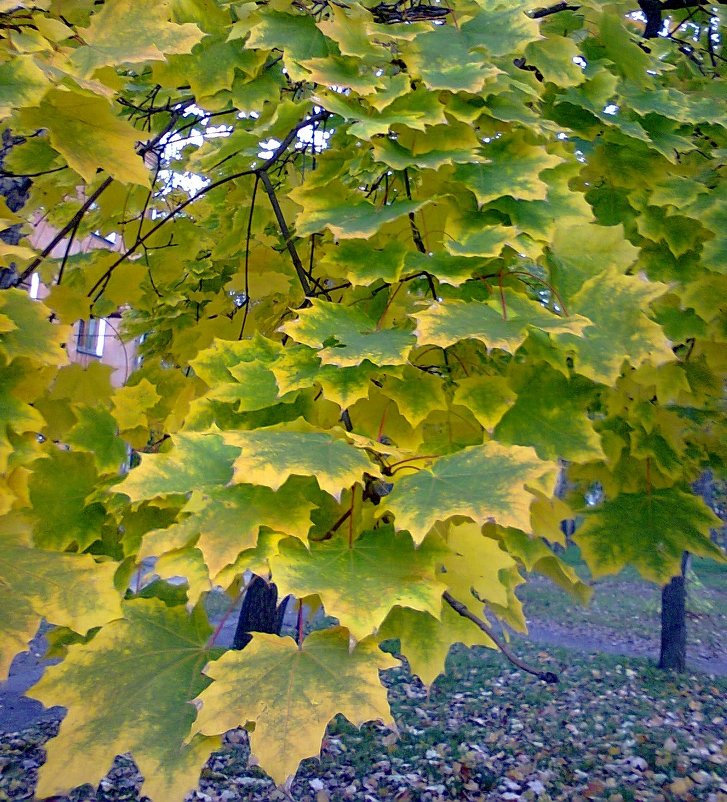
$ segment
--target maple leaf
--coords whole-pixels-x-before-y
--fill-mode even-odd
[[[276,492],[267,487],[243,484],[221,489],[211,488],[205,492],[195,492],[181,513],[188,513],[183,519],[169,527],[146,534],[139,555],[139,559],[195,544],[204,556],[205,562],[213,579],[225,566],[234,562],[241,551],[255,547],[260,527],[264,526],[279,532],[305,539],[312,523],[310,516],[315,504],[311,498],[308,483],[290,479]]]
[[[301,431],[296,431],[285,425],[277,430],[273,428],[247,432],[224,432],[225,442],[240,449],[240,454],[235,461],[233,482],[257,483],[277,491],[291,475],[315,477],[321,489],[336,498],[340,497],[341,490],[361,480],[364,472],[377,473],[376,469],[364,454],[344,440],[326,432],[316,431],[307,426]]]
[[[529,369],[511,373],[511,382],[517,393],[516,399],[496,425],[494,435],[500,442],[532,446],[542,459],[562,458],[574,461],[584,461],[601,458],[603,454],[598,437],[586,413],[587,406],[594,400],[594,386],[578,378],[568,379],[559,372],[542,363]]]
[[[644,578],[662,585],[681,572],[681,557],[684,550],[723,561],[725,556],[711,540],[710,529],[720,525],[719,520],[700,498],[678,489],[669,487],[646,493],[622,493],[593,510],[588,510],[585,522],[574,537],[594,577],[617,572],[628,564],[634,565]],[[606,530],[610,536],[603,536]]]
[[[300,760],[317,754],[327,725],[336,713],[341,713],[357,726],[370,719],[379,719],[386,723],[393,723],[385,691],[379,680],[379,671],[399,664],[391,656],[379,651],[376,639],[365,639],[350,650],[348,630],[337,627],[311,633],[299,648],[292,639],[257,633],[243,652],[229,652],[205,670],[215,682],[197,698],[202,706],[193,730],[208,735],[217,734],[250,721],[256,724],[250,735],[251,752],[278,784],[295,774]]]
[[[580,315],[574,315],[568,318],[561,318],[549,312],[541,305],[524,297],[518,293],[505,289],[503,293],[503,300],[473,301],[452,300],[442,304],[434,303],[427,309],[414,315],[417,322],[416,336],[420,345],[434,344],[444,348],[469,338],[481,340],[490,349],[499,348],[512,353],[524,342],[531,327],[556,334],[568,332],[577,338],[588,324],[588,319]]]
[[[623,361],[627,358],[635,367],[648,360],[655,364],[673,360],[674,356],[669,343],[660,327],[649,319],[644,312],[649,303],[667,291],[666,285],[650,283],[638,277],[626,276],[613,269],[586,281],[571,302],[572,309],[583,314],[593,322],[580,337],[568,332],[559,332],[554,335],[557,342],[575,352],[575,371],[593,380],[611,385],[619,375]],[[609,287],[608,293],[603,292],[604,285]]]
[[[391,493],[384,501],[386,508],[395,514],[397,528],[409,530],[417,543],[421,541],[434,524],[462,514],[480,525],[492,518],[502,525],[527,528],[529,521],[529,506],[532,499],[524,486],[553,479],[556,469],[553,464],[539,460],[532,449],[516,446],[506,447],[491,440],[482,445],[466,448],[452,455],[438,458],[429,469],[424,469],[398,480]]]
[[[395,533],[391,527],[383,526],[375,530],[362,533],[349,545],[344,537],[338,537],[318,543],[311,542],[309,550],[297,539],[280,542],[278,554],[270,561],[276,583],[282,592],[301,597],[315,593],[319,595],[328,613],[337,617],[358,641],[374,632],[395,604],[429,612],[438,616],[444,584],[433,581],[435,564],[444,557],[441,547],[432,541],[426,541],[417,549],[407,533]]]
[[[16,289],[8,289],[0,292],[0,314],[5,321],[0,342],[0,353],[8,361],[20,357],[38,360],[46,364],[61,365],[67,363],[67,354],[61,347],[68,334],[68,329],[61,326],[55,326],[49,322],[50,310],[41,303],[33,302],[24,291]]]
[[[88,183],[92,182],[98,168],[102,168],[116,179],[149,187],[149,174],[141,158],[136,155],[136,144],[139,140],[139,133],[130,124],[114,115],[107,101],[101,98],[55,89],[46,95],[37,110],[26,111],[24,116],[29,124],[48,128],[51,143],[73,169]]]
[[[100,537],[101,525],[105,517],[105,510],[99,502],[87,503],[87,497],[93,493],[98,477],[93,456],[83,452],[70,453],[54,449],[35,464],[28,488],[34,522],[34,541],[39,547],[63,550],[75,543],[79,550],[83,550]],[[63,482],[58,481],[59,476],[65,477]],[[53,510],[53,515],[48,515],[48,510]]]
[[[414,335],[403,329],[380,328],[377,321],[358,308],[348,308],[342,305],[316,299],[309,308],[298,310],[298,319],[284,324],[280,330],[296,341],[316,349],[322,363],[341,367],[356,366],[366,359],[377,365],[392,365],[403,364],[409,351],[414,343]]]
[[[527,571],[535,571],[547,577],[582,603],[589,602],[594,590],[580,578],[573,568],[563,561],[547,544],[541,537],[534,537],[514,528],[505,528],[487,524],[484,529],[485,534],[501,539],[510,554],[520,560]]]
[[[210,752],[219,742],[217,738],[195,737],[188,745],[183,742],[194,720],[196,711],[189,702],[209,684],[201,670],[213,655],[205,646],[211,632],[204,611],[198,607],[190,617],[183,607],[168,607],[157,599],[129,601],[124,604],[124,617],[108,624],[82,649],[72,649],[61,664],[50,667],[28,694],[49,706],[62,705],[69,709],[57,736],[47,746],[47,759],[39,774],[37,794],[43,797],[67,792],[70,788],[89,782],[96,785],[112,765],[113,755],[131,751],[145,779],[144,791],[157,800],[180,798],[198,784],[199,773]],[[120,645],[125,657],[118,657]]]
[[[93,627],[101,626],[121,615],[120,596],[114,589],[113,578],[118,564],[109,562],[98,564],[91,556],[33,549],[28,523],[16,516],[3,518],[2,523],[3,534],[0,543],[0,629],[3,633],[2,648],[0,652],[0,675],[5,677],[15,654],[26,649],[42,617],[59,626],[67,626],[83,635]]]
[[[481,526],[473,523],[451,525],[446,534],[447,543],[451,551],[443,560],[444,573],[442,577],[453,596],[465,604],[477,615],[481,615],[483,603],[488,602],[505,607],[508,603],[507,588],[500,578],[500,570],[506,571],[515,566],[515,562],[509,553],[502,549],[497,541],[483,535]]]
[[[225,443],[221,435],[217,433],[189,433],[177,433],[174,439],[174,447],[171,451],[160,454],[148,454],[143,457],[140,465],[128,474],[115,490],[124,494],[134,502],[174,493],[187,493],[196,488],[227,483],[232,476],[232,463],[239,453],[239,449]]]
[[[193,23],[176,24],[169,22],[172,4],[166,0],[113,0],[104,4],[102,8],[92,16],[89,26],[82,31],[83,45],[74,51],[71,60],[85,75],[90,75],[96,68],[119,63],[131,64],[163,60],[166,54],[189,52],[201,39],[204,33]]]
[[[406,607],[394,606],[379,630],[379,639],[398,638],[402,654],[406,656],[413,673],[417,675],[425,685],[430,686],[436,677],[444,672],[446,659],[451,647],[455,643],[462,643],[467,646],[480,645],[496,648],[494,642],[480,629],[467,619],[457,613],[445,603],[438,618],[428,613]]]

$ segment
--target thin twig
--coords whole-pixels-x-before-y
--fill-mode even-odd
[[[494,642],[497,647],[510,662],[518,668],[539,678],[547,683],[554,684],[560,682],[558,677],[555,673],[548,671],[542,671],[529,665],[512,653],[505,644],[482,619],[475,615],[463,604],[450,595],[449,591],[445,591],[442,598],[461,616],[468,619],[477,626]]]
[[[249,266],[250,248],[253,216],[259,180],[259,176],[256,175],[251,198],[246,235],[246,241],[244,265],[244,280],[245,308],[243,318],[238,338],[238,340],[242,340],[250,307],[249,284]]]
[[[301,121],[293,127],[273,153],[260,167],[247,169],[230,175],[211,183],[203,188],[173,209],[153,226],[140,238],[113,262],[87,293],[88,297],[94,296],[94,304],[101,295],[97,293],[100,288],[104,287],[113,271],[140,248],[146,240],[154,234],[168,222],[173,219],[182,211],[200,198],[217,188],[236,179],[265,172],[276,163],[295,138],[298,131],[317,120],[326,118],[331,114],[324,110]]]
[[[102,183],[89,197],[66,225],[53,237],[49,243],[22,273],[15,279],[15,286],[19,286],[28,278],[63,239],[69,232],[77,228],[84,215],[97,199],[108,187],[112,183],[113,178],[109,176]]]
[[[293,236],[288,227],[284,216],[268,173],[264,170],[258,170],[257,174],[262,182],[266,193],[269,199],[279,227],[292,260],[297,275],[306,297],[311,297],[312,293],[306,272],[304,268],[293,239]]]

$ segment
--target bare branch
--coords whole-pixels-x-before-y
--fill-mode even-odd
[[[276,195],[269,176],[265,170],[258,170],[257,174],[262,182],[266,193],[268,196],[281,232],[285,241],[286,246],[289,252],[297,275],[306,297],[310,297],[312,293],[306,272],[296,248],[292,234],[289,229]]]
[[[484,621],[475,615],[463,604],[457,600],[446,590],[443,595],[443,599],[461,616],[466,618],[475,624],[479,628],[489,637],[508,660],[514,665],[524,671],[531,674],[548,683],[553,684],[559,682],[559,678],[555,673],[548,671],[542,671],[529,665],[513,654],[505,644]]]
[[[323,110],[302,120],[293,127],[273,153],[260,167],[247,169],[227,176],[209,184],[180,204],[162,218],[131,246],[114,261],[88,292],[88,297],[94,297],[94,302],[98,299],[114,270],[141,247],[145,241],[186,208],[213,190],[229,182],[245,176],[256,175],[267,170],[276,163],[294,140],[298,131],[316,121],[324,119],[330,116],[330,112]]]
[[[539,8],[528,13],[528,16],[534,19],[538,19],[567,10],[571,10],[575,11],[580,9],[580,6],[576,6],[570,5],[566,2],[559,2],[552,6]]]

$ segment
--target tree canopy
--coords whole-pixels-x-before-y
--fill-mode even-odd
[[[529,571],[541,572],[583,600],[590,590],[557,555],[563,518],[583,518],[575,537],[594,577],[632,566],[660,584],[679,571],[682,551],[722,558],[709,533],[719,521],[689,487],[706,467],[723,472],[727,218],[724,4],[660,1],[559,3],[542,9],[527,0],[454,0],[450,3],[196,0],[0,0],[0,102],[6,130],[3,177],[23,190],[1,206],[0,403],[0,638],[2,674],[45,617],[55,625],[53,648],[65,656],[30,693],[69,710],[40,775],[39,797],[101,778],[117,752],[131,751],[146,778],[144,792],[156,800],[182,799],[226,728],[248,724],[253,753],[276,781],[285,782],[337,712],[355,722],[391,716],[378,673],[395,662],[377,646],[392,637],[425,683],[440,674],[451,642],[495,646],[493,622],[527,629],[516,589]],[[260,634],[240,653],[216,648],[204,598],[217,585],[235,597],[247,570],[274,579],[280,591],[338,618],[338,626],[295,639]],[[121,312],[124,336],[141,338],[142,365],[114,390],[106,366],[69,364],[66,349],[71,323]],[[183,595],[164,580],[133,594],[129,581],[151,555],[160,578],[185,577]],[[25,239],[42,219],[58,233],[40,250]],[[74,254],[72,245],[92,232],[108,239],[109,248]],[[24,290],[35,272],[50,291],[41,303]],[[566,464],[568,493],[554,492]]]

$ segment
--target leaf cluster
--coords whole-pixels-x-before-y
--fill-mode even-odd
[[[4,153],[3,179],[32,181],[22,209],[0,206],[4,226],[25,238],[0,243],[4,289],[0,294],[0,516],[1,669],[31,637],[41,616],[70,632],[68,654],[32,691],[38,699],[70,710],[40,775],[40,797],[101,777],[116,752],[133,751],[153,799],[181,799],[226,728],[247,724],[255,756],[276,781],[285,782],[337,712],[354,722],[391,717],[378,673],[393,662],[377,645],[393,637],[425,683],[434,681],[454,641],[508,649],[492,625],[527,628],[517,590],[528,572],[541,572],[585,601],[590,590],[558,556],[564,518],[583,521],[575,536],[593,575],[618,572],[628,563],[659,584],[678,572],[682,550],[723,559],[709,536],[718,519],[688,489],[704,468],[724,469],[726,108],[723,78],[724,7],[658,4],[669,35],[654,36],[623,2],[535,7],[524,0],[458,0],[452,5],[203,0],[40,0],[0,3],[0,107],[16,144]],[[339,625],[295,640],[259,634],[245,651],[220,655],[204,607],[205,594],[221,586],[234,602],[249,571],[272,580],[302,608],[324,607]],[[141,365],[121,388],[112,387],[107,366],[68,364],[65,347],[75,321],[119,312],[125,338],[140,338]],[[23,291],[36,271],[48,292],[41,303]],[[90,235],[107,238],[107,248],[77,248]],[[41,222],[57,232],[47,244],[33,235]]]

